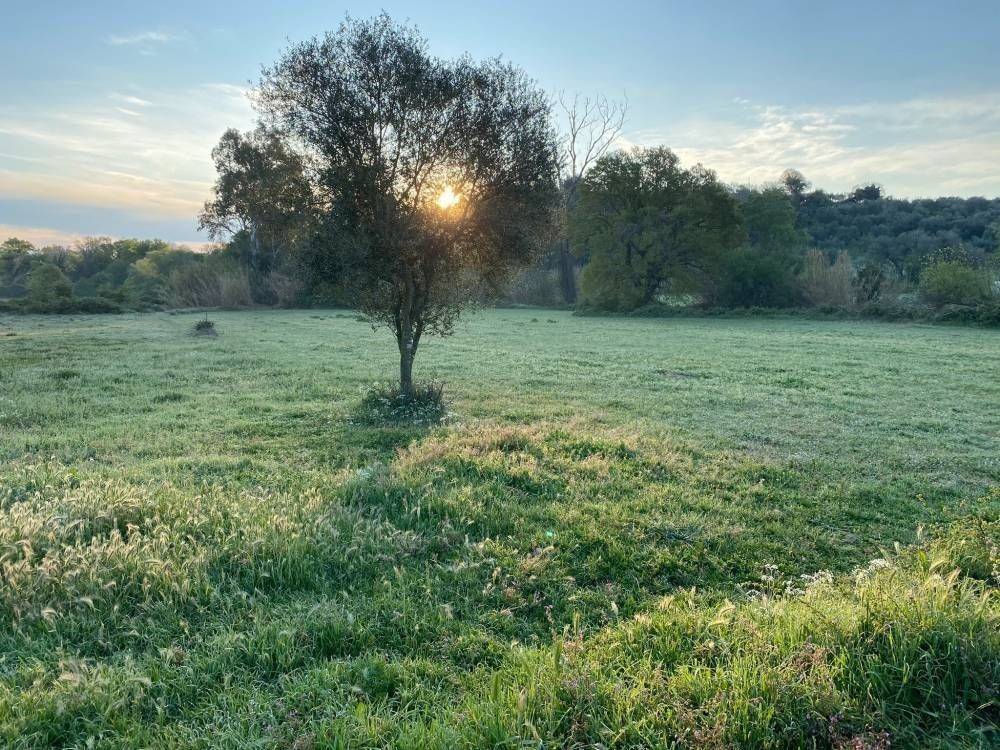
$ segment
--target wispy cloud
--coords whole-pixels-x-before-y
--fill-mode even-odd
[[[693,119],[669,129],[631,133],[628,142],[641,145],[664,144],[673,148],[686,162],[700,162],[716,170],[722,179],[735,183],[774,181],[789,166],[801,170],[815,185],[831,190],[845,190],[868,181],[882,183],[889,193],[900,196],[975,195],[1000,196],[1000,93],[984,93],[959,97],[917,99],[900,102],[880,102],[825,108],[801,108],[754,104],[742,99],[734,101],[726,118]]]
[[[0,198],[41,200],[126,209],[145,216],[193,219],[208,196],[215,174],[209,153],[226,127],[252,127],[253,114],[243,88],[227,84],[207,84],[186,89],[137,91],[135,108],[112,106],[99,102],[63,109],[0,109]],[[113,100],[122,101],[122,95],[115,95]]]
[[[148,30],[130,33],[110,36],[106,40],[108,44],[115,46],[157,44],[173,41],[179,38],[176,34],[158,30]]]
[[[112,99],[121,102],[127,105],[138,107],[144,107],[151,106],[152,102],[133,95],[122,94],[115,92],[108,95]]]

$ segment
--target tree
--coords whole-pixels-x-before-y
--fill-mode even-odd
[[[780,188],[768,187],[769,188],[751,190],[746,196],[741,207],[748,240],[751,246],[763,252],[788,256],[790,259],[797,255],[805,243],[805,234],[796,228],[796,214],[786,195]]]
[[[0,243],[0,253],[5,254],[26,254],[35,252],[35,249],[31,242],[14,237],[10,237],[2,243]]]
[[[279,133],[260,128],[245,135],[234,129],[227,130],[211,153],[218,175],[212,200],[206,202],[198,227],[208,230],[210,238],[218,240],[240,234],[245,237],[247,250],[246,264],[254,273],[267,274],[275,265],[281,252],[288,249],[307,228],[313,202],[311,186],[307,178],[304,158],[289,147]]]
[[[678,291],[715,270],[723,254],[739,245],[743,236],[735,200],[712,172],[700,166],[683,170],[677,156],[667,148],[639,149],[614,153],[600,158],[581,183],[579,204],[574,212],[573,230],[579,248],[591,258],[584,270],[583,290],[588,302],[600,307],[625,310],[651,303],[669,285]]]
[[[882,187],[873,183],[856,187],[851,193],[846,200],[855,203],[861,203],[867,201],[872,201],[879,200],[882,196]]]
[[[804,200],[806,190],[810,187],[810,183],[800,171],[793,169],[786,169],[781,175],[780,180],[787,193],[792,199],[795,205],[801,204]]]
[[[70,299],[72,295],[72,288],[70,282],[63,272],[55,265],[45,262],[35,266],[29,276],[27,289],[28,293],[28,298],[34,305],[47,306]]]
[[[785,191],[778,187],[749,190],[743,197],[741,208],[742,221],[745,227],[747,244],[729,258],[712,295],[712,302],[727,307],[789,307],[798,303],[799,295],[795,274],[802,264],[801,250],[806,239],[804,234],[796,228],[796,212]]]
[[[565,120],[560,167],[561,227],[562,231],[556,247],[556,258],[563,301],[568,304],[574,304],[577,300],[575,265],[568,232],[569,215],[577,203],[580,183],[590,168],[611,149],[621,134],[628,108],[627,99],[617,103],[602,96],[581,98],[578,94],[571,99],[561,94],[558,101]]]
[[[26,241],[11,237],[0,245],[0,298],[23,296],[25,289],[25,283],[34,259],[35,248],[32,244]]]
[[[943,260],[925,268],[920,276],[919,289],[921,297],[936,308],[949,304],[964,305],[973,305],[978,304],[990,298],[991,294],[989,277],[983,270],[972,267],[958,260]]]
[[[521,70],[497,60],[476,63],[466,56],[450,62],[430,56],[424,38],[413,27],[396,24],[385,14],[370,20],[346,20],[338,31],[290,47],[275,65],[264,70],[253,99],[265,122],[291,137],[312,163],[311,186],[325,212],[317,237],[327,269],[335,269],[369,322],[392,330],[400,353],[400,392],[413,396],[412,366],[421,338],[428,334],[448,335],[478,286],[494,288],[536,255],[557,200],[557,143],[547,98]]]

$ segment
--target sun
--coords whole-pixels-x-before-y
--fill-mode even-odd
[[[441,193],[437,199],[437,205],[442,209],[449,209],[459,202],[460,198],[453,190],[451,186],[445,186]]]

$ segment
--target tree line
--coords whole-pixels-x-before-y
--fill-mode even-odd
[[[959,315],[986,322],[999,317],[995,265],[1000,237],[1000,200],[946,198],[909,201],[886,198],[878,185],[862,186],[842,196],[812,189],[804,176],[791,169],[769,186],[730,186],[703,165],[686,166],[666,147],[616,149],[627,114],[627,102],[562,96],[555,103],[520,69],[504,61],[435,58],[417,29],[383,15],[367,20],[348,19],[336,31],[290,46],[272,66],[264,68],[251,96],[259,121],[251,132],[228,130],[212,153],[218,177],[199,223],[220,246],[203,254],[157,241],[90,239],[73,248],[39,248],[12,238],[0,246],[0,301],[7,310],[104,312],[127,308],[269,305],[351,305],[374,325],[390,329],[399,348],[401,390],[412,393],[412,361],[424,336],[449,333],[464,306],[478,301],[547,304],[616,312],[814,307],[875,312],[963,307]]]

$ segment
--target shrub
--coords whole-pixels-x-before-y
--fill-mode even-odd
[[[726,269],[725,274],[717,293],[717,304],[726,307],[755,307],[772,308],[793,307],[798,304],[800,295],[794,278],[787,264],[782,258],[751,250],[743,250],[733,256]]]
[[[880,299],[886,279],[885,274],[879,265],[867,264],[861,268],[853,282],[855,303],[861,305],[876,302]]]
[[[991,296],[988,278],[983,271],[973,268],[959,261],[952,260],[940,262],[925,268],[921,275],[919,285],[921,299],[936,307],[947,305],[974,305],[986,301]]]
[[[514,304],[518,304],[543,307],[556,307],[563,304],[559,283],[558,271],[551,269],[532,268],[523,272],[512,282],[507,295],[508,301]]]
[[[24,314],[71,314],[75,313],[86,314],[120,313],[124,311],[122,305],[116,301],[101,297],[75,297],[68,299],[62,299],[45,303],[36,303],[26,299],[0,300],[0,312],[6,312]]]
[[[174,270],[169,277],[172,304],[179,307],[223,307],[234,308],[250,306],[253,302],[250,279],[248,271],[229,263],[206,263],[190,265]]]
[[[249,274],[246,269],[238,268],[225,271],[219,274],[220,306],[231,308],[247,307],[253,305],[253,298]]]
[[[196,322],[192,327],[192,331],[195,335],[206,336],[216,336],[217,332],[214,325],[214,322],[206,317]]]
[[[805,265],[801,278],[804,294],[810,303],[818,307],[826,306],[840,308],[850,307],[854,299],[853,288],[853,269],[849,255],[843,250],[833,263],[829,262],[826,254],[819,250],[811,250],[806,254]]]
[[[1000,299],[993,299],[979,305],[977,309],[977,322],[985,326],[1000,327]]]
[[[271,296],[276,304],[281,307],[292,307],[302,299],[303,286],[299,279],[294,276],[277,271],[273,271],[264,279]]]
[[[161,307],[169,303],[171,291],[165,279],[157,275],[137,271],[131,273],[121,288],[121,293],[140,308]]]

